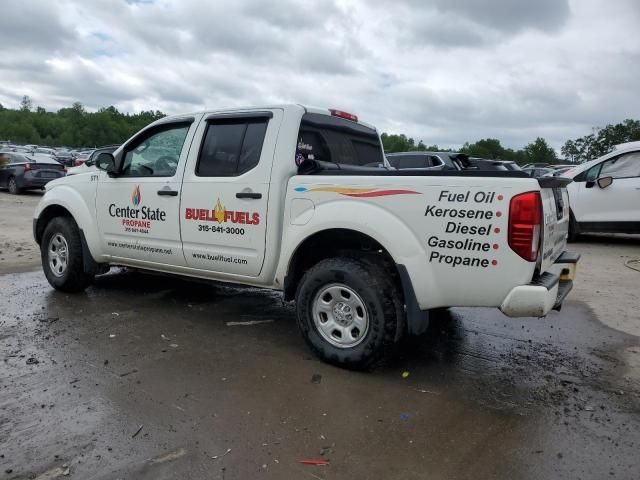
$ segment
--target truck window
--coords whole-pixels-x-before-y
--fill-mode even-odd
[[[238,176],[252,169],[258,165],[267,128],[267,119],[262,118],[256,119],[216,120],[209,123],[199,155],[196,171],[196,176],[211,177]]]
[[[126,147],[121,173],[125,177],[171,177],[175,175],[183,145],[191,124],[180,123],[161,127],[143,133],[142,136]]]
[[[382,149],[377,132],[373,129],[342,118],[327,115],[312,113],[306,113],[302,118],[298,137],[297,156],[301,155],[306,159],[317,160],[347,165],[363,166],[369,164],[377,164],[384,163]]]

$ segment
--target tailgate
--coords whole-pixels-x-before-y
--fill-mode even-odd
[[[554,177],[542,177],[538,179],[541,188],[540,190],[543,212],[543,221],[542,244],[541,248],[542,256],[540,270],[542,272],[549,270],[556,260],[565,250],[569,225],[569,200],[566,185],[572,181],[570,179]]]

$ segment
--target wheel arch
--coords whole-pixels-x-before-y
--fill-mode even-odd
[[[63,185],[51,189],[46,192],[36,210],[34,218],[33,232],[35,240],[40,243],[47,224],[54,218],[61,216],[72,218],[80,230],[86,250],[95,262],[104,262],[102,244],[100,239],[93,206],[87,205],[85,197],[76,190]]]
[[[35,221],[34,226],[34,238],[38,244],[40,244],[46,227],[51,220],[57,217],[69,217],[73,219],[73,215],[63,206],[57,204],[53,204],[46,207],[39,215]]]
[[[285,299],[289,300],[293,299],[298,283],[306,271],[321,260],[346,254],[351,251],[356,251],[378,256],[393,276],[399,280],[399,272],[393,258],[389,252],[382,244],[372,237],[359,231],[345,228],[330,228],[312,233],[300,242],[292,254],[288,263],[287,273],[284,279],[284,289]]]

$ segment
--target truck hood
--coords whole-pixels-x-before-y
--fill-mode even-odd
[[[45,191],[48,191],[59,186],[70,185],[75,185],[85,183],[89,183],[91,180],[91,173],[95,174],[95,171],[87,170],[86,173],[84,172],[72,175],[62,177],[49,182],[45,186]]]

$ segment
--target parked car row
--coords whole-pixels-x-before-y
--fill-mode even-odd
[[[60,152],[56,152],[52,149],[36,147],[32,145],[18,146],[9,145],[5,143],[0,148],[0,188],[7,188],[11,194],[20,194],[23,190],[36,189],[42,189],[50,181],[68,175],[80,173],[92,167],[97,156],[102,152],[112,153],[117,149],[117,145],[106,146],[84,152],[79,152],[78,156],[60,156]]]
[[[54,147],[40,146],[31,144],[23,145],[18,145],[5,141],[0,143],[0,150],[8,152],[13,152],[25,154],[32,154],[47,155],[67,167],[71,167],[78,166],[85,162],[96,148],[85,148],[73,149],[66,147]]]
[[[520,168],[514,161],[494,160],[472,157],[462,153],[452,152],[401,152],[397,153],[388,153],[385,155],[389,163],[393,168],[398,169],[447,170],[452,171],[470,170],[493,171],[509,171],[520,170]]]

